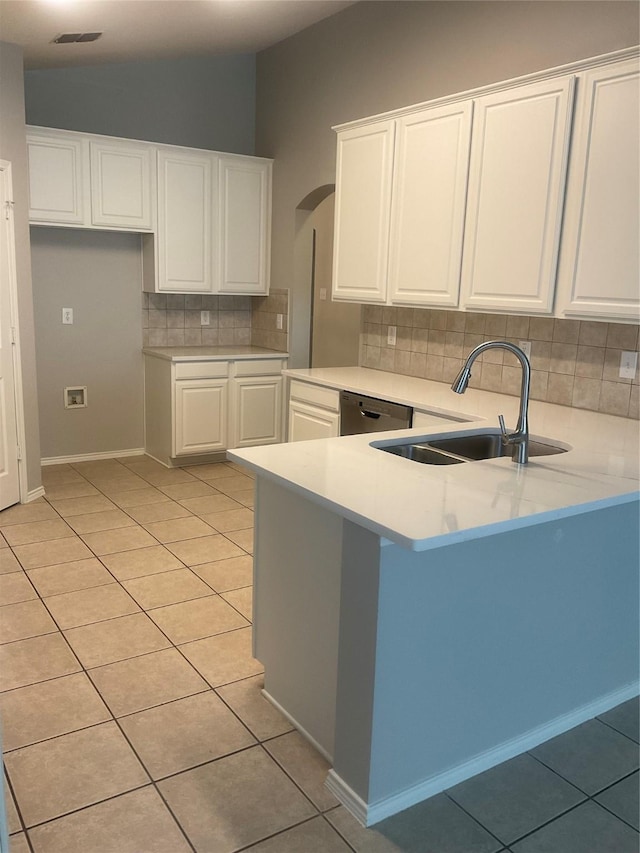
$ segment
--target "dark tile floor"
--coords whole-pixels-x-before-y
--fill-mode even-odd
[[[48,498],[0,512],[0,695],[10,839],[12,853],[229,853],[246,850],[265,853],[638,853],[638,699],[631,700],[606,714],[369,829],[363,829],[323,786],[327,765],[261,695],[261,665],[250,656],[253,480],[235,464],[221,463],[170,471],[144,457],[54,466],[42,470]]]

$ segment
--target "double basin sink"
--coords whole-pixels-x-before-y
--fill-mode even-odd
[[[424,464],[445,465],[496,458],[504,456],[512,456],[512,447],[504,444],[500,431],[494,432],[470,433],[446,437],[435,436],[427,441],[418,443],[412,442],[382,445],[376,443],[378,449]],[[530,457],[547,456],[566,452],[567,448],[534,440],[529,440],[528,451]]]

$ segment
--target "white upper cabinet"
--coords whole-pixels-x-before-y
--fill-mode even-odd
[[[638,239],[640,232],[639,202],[640,198],[639,162],[640,142],[639,126],[640,94],[638,61],[634,59],[590,70],[580,76],[573,157],[569,175],[559,282],[559,308],[565,315],[638,320],[640,312],[640,274]]]
[[[73,132],[31,127],[27,128],[29,167],[29,220],[35,224],[138,232],[143,234],[143,289],[148,292],[268,295],[270,264],[272,160],[244,155],[220,154],[216,152]]]
[[[476,99],[463,258],[462,289],[463,304],[465,308],[540,314],[552,313],[565,182],[574,81],[571,76],[516,87]]]
[[[196,293],[214,291],[212,275],[213,264],[212,247],[213,180],[217,180],[217,157],[207,152],[183,151],[179,149],[159,149],[158,154],[158,224],[157,247],[157,291]]]
[[[27,140],[29,171],[29,220],[34,223],[55,223],[71,225],[83,225],[89,216],[88,187],[88,155],[85,141],[74,135],[49,131],[45,133],[29,129]]]
[[[219,259],[218,292],[231,294],[236,293],[262,295],[269,294],[269,280],[271,188],[272,162],[254,160],[244,157],[220,156],[219,162],[218,215],[220,237],[219,242]]]
[[[91,218],[94,225],[110,226],[138,231],[152,231],[154,226],[155,165],[155,150],[150,145],[121,141],[100,141],[90,141],[91,187]]]
[[[386,302],[391,189],[395,121],[383,121],[340,132],[338,137],[333,281],[333,298],[362,302]]]
[[[472,102],[466,101],[445,107],[426,109],[398,120],[397,125],[391,213],[389,272],[389,297],[394,304],[457,306],[458,302],[471,127]]]

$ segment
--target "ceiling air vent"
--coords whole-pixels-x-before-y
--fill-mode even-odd
[[[95,41],[102,36],[102,32],[93,32],[91,33],[64,33],[59,35],[53,39],[53,43],[64,44],[73,43],[90,42]]]

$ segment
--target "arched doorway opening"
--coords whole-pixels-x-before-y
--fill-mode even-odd
[[[333,236],[335,197],[335,185],[325,185],[315,189],[302,200],[296,210],[295,266],[296,280],[299,284],[296,295],[299,301],[297,316],[299,333],[304,330],[306,337],[307,364],[312,367],[352,366],[359,364],[359,348],[361,313],[361,306],[357,304],[335,302],[331,301],[331,287],[333,256]]]

